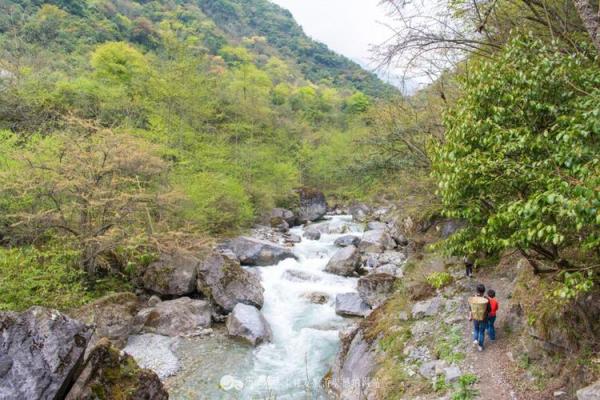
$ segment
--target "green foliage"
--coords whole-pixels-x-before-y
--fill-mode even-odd
[[[565,300],[573,300],[591,291],[594,283],[594,274],[590,271],[586,274],[579,272],[569,272],[563,271],[561,273],[563,280],[562,284],[552,292],[554,297]]]
[[[452,282],[453,278],[449,273],[445,272],[434,272],[430,274],[426,277],[427,283],[436,289],[440,289],[447,286]]]
[[[438,375],[433,382],[433,390],[436,392],[445,392],[449,387],[444,376],[442,375]]]
[[[358,114],[363,113],[367,111],[370,105],[370,101],[368,97],[364,93],[360,92],[356,92],[356,93],[346,99],[345,106],[346,111],[352,114]]]
[[[464,95],[448,114],[445,122],[447,129],[445,144],[435,150],[434,173],[439,182],[439,190],[447,216],[466,220],[471,225],[449,239],[448,249],[455,254],[468,254],[480,250],[495,252],[516,247],[553,261],[560,265],[568,265],[573,262],[566,261],[568,249],[573,247],[597,253],[600,248],[600,193],[597,189],[600,183],[600,150],[598,138],[600,131],[600,75],[594,56],[587,57],[584,53],[566,54],[555,45],[545,45],[530,37],[520,37],[513,40],[496,60],[474,64],[464,82]]]
[[[342,198],[364,196],[384,185],[381,170],[369,170],[357,178],[357,171],[374,149],[362,145],[370,137],[368,113],[377,98],[394,90],[355,64],[306,37],[290,15],[266,0],[217,0],[209,1],[145,2],[5,0],[0,6],[0,67],[7,78],[0,83],[0,245],[35,246],[46,249],[74,249],[73,262],[87,272],[88,284],[100,287],[105,276],[118,276],[127,281],[154,253],[153,244],[170,235],[232,235],[248,227],[273,206],[292,205],[298,187],[309,185]],[[76,287],[74,278],[67,291],[90,294],[91,287]],[[6,285],[15,285],[19,276],[13,274]]]
[[[116,292],[129,289],[128,285],[112,278],[106,278],[99,282],[94,291],[90,291],[85,285],[85,273],[78,267],[79,257],[78,251],[60,246],[51,246],[47,249],[38,249],[28,246],[14,249],[0,249],[0,273],[2,277],[0,281],[0,310],[13,310],[20,311],[36,305],[64,310],[74,308],[82,305],[109,292]]]
[[[186,175],[177,178],[177,182],[186,195],[186,200],[189,204],[183,205],[183,217],[186,221],[197,223],[200,228],[211,233],[222,233],[231,232],[242,226],[249,224],[253,219],[253,211],[251,202],[241,184],[232,178],[222,175],[206,173],[200,173],[193,175]]]
[[[455,385],[455,391],[450,398],[453,400],[472,400],[478,397],[478,391],[472,387],[478,380],[478,376],[471,374],[465,374],[460,377],[458,381]]]
[[[455,363],[463,361],[465,357],[465,354],[456,350],[464,341],[462,329],[460,326],[452,327],[445,325],[439,338],[435,345],[435,353],[437,357],[450,363]]]

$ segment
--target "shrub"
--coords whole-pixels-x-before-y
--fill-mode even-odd
[[[445,272],[434,272],[429,274],[426,279],[428,284],[436,289],[440,289],[447,286],[452,282],[453,278],[449,273]]]

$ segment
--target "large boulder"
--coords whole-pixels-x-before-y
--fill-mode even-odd
[[[362,299],[373,308],[380,306],[394,291],[397,278],[395,276],[385,273],[374,273],[360,278],[358,281],[357,288],[359,294]]]
[[[325,267],[325,271],[334,274],[342,276],[352,276],[356,274],[360,266],[361,260],[359,250],[354,246],[351,245],[344,248],[339,249],[331,258]]]
[[[303,235],[306,239],[311,240],[319,240],[321,237],[321,233],[318,229],[313,226],[306,228]]]
[[[364,232],[360,243],[358,247],[361,252],[368,253],[380,253],[386,250],[390,250],[396,248],[396,243],[391,237],[385,230],[370,230],[365,232]]]
[[[258,345],[262,343],[271,341],[272,337],[272,333],[269,324],[258,309],[252,306],[239,303],[235,306],[232,312],[229,316],[226,323],[227,330],[229,335],[240,338],[254,346]]]
[[[414,304],[412,310],[412,314],[413,318],[418,319],[426,317],[431,317],[437,315],[440,309],[442,303],[441,298],[437,297],[434,298],[418,302]]]
[[[334,241],[334,245],[338,247],[358,246],[360,242],[360,238],[356,236],[352,235],[346,235],[338,238]]]
[[[376,382],[372,380],[375,371],[377,366],[377,342],[369,342],[364,337],[363,331],[359,328],[353,328],[340,334],[341,342],[341,348],[337,355],[330,374],[328,374],[324,380],[324,385],[328,391],[332,394],[332,398],[348,400],[373,400],[377,398],[376,391],[377,387]]]
[[[352,216],[354,221],[359,222],[365,222],[371,212],[371,211],[370,207],[365,204],[361,203],[358,203],[353,205],[349,207],[349,212]]]
[[[600,381],[597,381],[597,382],[589,386],[579,390],[576,392],[577,398],[577,400],[596,400],[600,399]]]
[[[237,303],[241,303],[253,305],[261,309],[264,302],[263,294],[264,290],[261,284],[259,276],[241,268],[239,261],[230,256],[214,253],[201,262],[198,267],[197,278],[197,287],[198,291],[211,300],[222,312],[227,313],[231,312]]]
[[[342,294],[338,294],[336,297],[335,306],[335,310],[336,314],[343,316],[349,316],[364,317],[368,315],[370,311],[369,305],[362,299],[358,293],[346,293]]]
[[[230,250],[238,258],[242,265],[255,266],[262,266],[273,265],[287,258],[295,258],[294,254],[287,248],[264,240],[255,239],[250,237],[238,237],[228,241],[221,246],[222,249]]]
[[[131,356],[111,346],[110,342],[105,337],[94,347],[86,361],[82,372],[68,394],[65,400],[87,400],[123,398],[123,394],[127,394],[127,400],[167,400],[169,396],[158,377],[154,372],[140,368]]]
[[[82,364],[86,347],[92,335],[92,328],[57,311],[39,307],[33,307],[23,313],[6,312],[0,313],[0,399],[36,399],[51,400],[64,398],[76,378]]]
[[[149,265],[144,274],[142,280],[144,288],[164,297],[182,296],[190,294],[194,292],[196,288],[196,271],[199,260],[189,253],[182,250],[177,250],[171,253],[164,253],[160,255],[159,259]]]
[[[295,214],[291,211],[286,209],[280,208],[273,208],[268,219],[271,221],[275,218],[279,218],[283,220],[291,227],[295,225],[296,218]]]
[[[143,309],[138,313],[135,319],[136,331],[140,331],[167,336],[192,336],[197,335],[207,328],[211,326],[211,320],[212,310],[210,305],[207,301],[191,299],[187,297],[183,297],[173,300],[160,302],[156,306]]]
[[[323,193],[314,189],[304,188],[299,191],[300,199],[300,204],[297,218],[300,223],[305,223],[315,221],[320,219],[327,213],[327,205],[325,197]]]
[[[70,314],[74,318],[87,324],[95,327],[94,333],[90,342],[89,349],[101,338],[106,338],[110,340],[112,344],[120,348],[124,347],[127,341],[128,336],[132,333],[134,326],[134,320],[142,305],[135,294],[127,292],[108,295],[82,307]]]

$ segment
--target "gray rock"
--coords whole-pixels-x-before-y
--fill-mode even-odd
[[[274,229],[279,232],[286,233],[289,231],[290,226],[287,222],[287,221],[280,217],[272,217],[270,221],[270,226]]]
[[[367,224],[367,230],[387,230],[387,226],[385,223],[377,221],[372,221]]]
[[[259,275],[247,271],[242,268],[237,260],[222,254],[214,253],[199,264],[197,272],[197,290],[213,302],[223,314],[231,312],[237,303],[241,303],[253,305],[261,309],[264,302],[264,290],[261,284]]]
[[[142,307],[142,305],[133,293],[116,293],[99,299],[76,310],[69,315],[74,318],[82,322],[95,327],[94,333],[87,348],[91,349],[100,338],[107,338],[114,345],[119,348],[123,348],[127,341],[128,336],[133,332],[134,326],[134,320],[136,315]],[[157,296],[152,296],[156,298],[160,301]]]
[[[324,383],[331,393],[333,398],[348,400],[370,400],[376,398],[376,385],[373,385],[372,378],[377,366],[377,342],[370,343],[365,339],[361,329],[355,328],[341,334],[341,348],[337,356],[331,371],[330,377]]]
[[[270,242],[249,237],[238,237],[223,244],[220,248],[232,251],[243,265],[254,266],[261,266],[274,265],[283,260],[289,258],[295,258],[294,254],[287,248]]]
[[[357,289],[360,296],[367,304],[373,308],[379,307],[394,291],[397,278],[393,275],[382,273],[383,274],[375,273],[362,277],[358,280]]]
[[[402,278],[404,274],[403,269],[393,264],[387,264],[376,267],[373,272],[373,273],[380,274],[388,274],[398,278]]]
[[[280,208],[275,208],[271,211],[270,216],[270,220],[273,218],[280,218],[282,219],[291,227],[295,225],[296,218],[295,214],[291,211],[286,209]]]
[[[396,243],[386,231],[380,230],[371,230],[363,233],[360,243],[358,247],[361,252],[370,253],[380,253],[386,250],[390,250],[396,248]]]
[[[39,307],[33,307],[23,313],[5,312],[0,313],[0,375],[0,399],[36,399],[51,400],[64,398],[77,375],[82,364],[85,350],[92,335],[92,328],[57,311]]]
[[[397,234],[393,234],[391,235],[394,240],[397,244],[398,246],[403,247],[407,246],[409,245],[409,241],[404,234],[399,233]]]
[[[312,189],[304,188],[299,191],[300,199],[300,204],[297,218],[300,223],[312,222],[320,219],[327,213],[327,205],[325,197],[322,192]]]
[[[427,379],[433,379],[438,375],[442,375],[446,366],[446,362],[439,360],[432,361],[426,362],[420,366],[419,371],[420,375]]]
[[[401,266],[405,263],[406,259],[406,254],[402,252],[394,251],[386,251],[383,253],[378,255],[378,259],[381,264],[393,264],[397,266]]]
[[[358,293],[347,293],[343,294],[338,294],[336,297],[336,301],[335,308],[336,314],[343,316],[353,316],[364,317],[368,315],[370,311],[369,305],[362,299]]]
[[[194,292],[196,288],[196,269],[199,262],[197,258],[186,252],[181,250],[177,250],[169,254],[165,253],[160,255],[159,259],[149,265],[142,278],[143,287],[161,296],[182,296],[190,294]]]
[[[331,258],[325,268],[326,272],[342,276],[352,276],[356,274],[360,266],[360,254],[357,248],[353,245],[338,250]]]
[[[313,240],[319,240],[321,236],[321,232],[317,229],[313,227],[310,227],[306,228],[303,235],[306,239]]]
[[[158,296],[154,295],[150,297],[147,303],[148,308],[149,307],[153,307],[157,305],[162,301]]]
[[[151,333],[167,336],[194,336],[199,334],[202,330],[211,326],[211,318],[212,310],[209,303],[203,300],[196,300],[184,297],[173,300],[161,302],[154,307],[142,309],[137,315],[135,319],[136,331]]]
[[[304,281],[309,282],[316,282],[322,279],[320,277],[310,273],[299,270],[290,269],[290,270],[285,271],[282,277],[287,280],[292,281],[300,282]]]
[[[360,238],[356,236],[352,235],[346,235],[339,238],[334,241],[334,245],[338,247],[357,246],[360,242]]]
[[[403,351],[404,356],[405,354],[407,362],[419,362],[423,363],[431,360],[431,355],[430,351],[427,346],[422,346],[416,347],[412,345],[407,345]]]
[[[90,400],[99,398],[98,393],[102,394],[101,398],[111,399],[122,398],[124,392],[128,394],[127,399],[143,400],[167,400],[169,396],[157,375],[152,371],[139,368],[136,362],[131,356],[112,347],[108,340],[103,339],[94,347],[86,361],[83,369],[65,400]]]
[[[359,222],[365,222],[369,215],[371,211],[370,207],[365,204],[361,203],[360,203],[352,205],[349,209],[349,212],[352,216],[354,221]]]
[[[425,317],[429,317],[438,314],[440,307],[442,303],[441,299],[438,297],[418,302],[413,305],[412,312],[412,318],[419,319]]]
[[[301,243],[302,239],[300,236],[292,233],[291,233],[289,234],[288,234],[286,238],[285,237],[286,242],[292,243],[294,244]]]
[[[226,325],[229,335],[240,338],[248,342],[254,346],[258,345],[262,343],[271,341],[272,337],[272,333],[268,323],[258,309],[255,307],[243,304],[237,304],[227,319]]]
[[[319,231],[322,234],[343,234],[350,231],[350,226],[345,220],[339,220],[330,220],[322,222],[311,224],[306,227]]]
[[[577,391],[576,393],[577,397],[577,400],[596,400],[600,399],[600,381],[598,381],[593,384]]]
[[[446,382],[451,383],[452,383],[458,380],[462,374],[460,369],[458,366],[452,365],[452,366],[445,368],[444,369],[444,373]]]
[[[350,227],[347,222],[346,222],[342,220],[332,220],[334,221],[330,221],[327,225],[327,232],[325,233],[334,234],[342,234],[346,233],[350,231]]]
[[[366,260],[364,262],[367,268],[373,269],[376,268],[382,264],[379,260],[379,254],[366,254],[365,256]]]
[[[328,294],[321,292],[312,292],[310,293],[304,293],[302,297],[310,301],[311,303],[316,304],[324,304],[328,302],[330,298]]]

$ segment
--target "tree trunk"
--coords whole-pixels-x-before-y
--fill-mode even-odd
[[[600,10],[594,10],[594,6],[592,4],[592,0],[573,0],[573,1],[584,26],[590,35],[593,43],[600,53]]]

